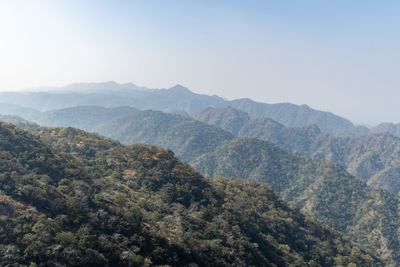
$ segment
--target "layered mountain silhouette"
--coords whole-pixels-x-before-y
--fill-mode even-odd
[[[108,107],[130,106],[140,110],[152,109],[167,112],[183,111],[191,115],[209,107],[219,107],[230,106],[247,113],[253,119],[265,117],[270,118],[288,127],[294,127],[315,124],[324,132],[337,136],[357,136],[369,133],[368,128],[354,125],[349,121],[329,112],[319,111],[311,108],[306,105],[297,105],[288,103],[270,104],[262,103],[247,99],[241,99],[229,101],[220,97],[197,94],[179,84],[169,89],[149,89],[130,84],[120,84],[113,82],[105,83],[86,83],[74,84],[59,88],[35,88],[43,92],[24,92],[0,93],[1,102],[35,109],[41,111],[46,111],[71,107],[93,105]],[[2,112],[0,104],[0,114],[7,115],[22,115],[17,111],[6,113]]]
[[[400,192],[400,139],[387,133],[374,134],[357,137],[335,137],[321,132],[319,128],[315,125],[306,126],[294,128],[289,128],[277,122],[267,118],[263,118],[252,120],[247,119],[244,113],[229,107],[225,108],[208,108],[194,115],[193,117],[208,124],[214,125],[231,132],[235,132],[237,136],[245,136],[268,141],[290,151],[306,155],[314,159],[324,159],[340,163],[343,166],[352,174],[364,180],[370,185],[382,187],[396,194]],[[232,121],[237,125],[242,125],[241,129],[231,127]]]
[[[69,128],[37,128],[38,138],[10,125],[0,123],[0,151],[1,157],[0,180],[0,265],[93,266],[188,265],[215,266],[238,265],[267,266],[308,265],[315,266],[351,265],[370,266],[382,266],[381,261],[336,232],[306,217],[282,201],[268,186],[224,179],[207,180],[186,164],[178,161],[171,152],[148,146],[139,145],[127,147],[111,140],[103,139],[95,135]],[[92,149],[92,153],[87,153],[87,148]]]
[[[40,125],[51,126],[70,126],[96,132],[118,140],[126,144],[141,143],[152,144],[171,149],[184,160],[191,161],[201,154],[210,151],[223,141],[231,139],[235,136],[246,136],[271,142],[287,150],[309,156],[314,159],[323,159],[338,162],[352,174],[362,179],[370,185],[382,187],[394,193],[399,193],[400,187],[400,139],[387,133],[374,134],[357,137],[334,137],[322,132],[315,124],[308,126],[289,128],[269,118],[261,118],[252,120],[248,114],[230,107],[216,108],[208,108],[193,115],[194,120],[185,115],[164,113],[157,111],[139,111],[130,107],[107,108],[94,106],[83,106],[29,114],[25,118],[29,118]],[[209,127],[207,124],[217,127]]]
[[[0,190],[9,201],[1,218],[12,217],[14,223],[2,232],[7,241],[0,246],[1,264],[10,264],[10,252],[22,264],[46,260],[50,264],[74,264],[74,260],[87,266],[111,265],[116,266],[169,264],[174,265],[198,264],[208,266],[245,265],[278,266],[295,265],[324,266],[357,264],[361,266],[379,266],[381,259],[386,266],[400,264],[399,222],[400,160],[400,139],[394,136],[397,132],[395,124],[383,124],[370,129],[354,125],[349,121],[331,113],[314,110],[305,105],[257,103],[249,99],[228,100],[215,96],[199,95],[180,85],[167,89],[149,89],[133,85],[110,82],[97,84],[75,84],[61,88],[43,88],[43,92],[1,93],[0,120],[8,121],[28,131],[31,135],[10,125],[1,124],[3,134],[1,142],[5,185]],[[20,235],[11,231],[24,224],[30,226]],[[32,216],[20,210],[37,210],[28,225],[24,218]],[[334,230],[320,230],[328,228],[304,216],[314,217]],[[42,232],[34,230],[42,224],[53,230]],[[133,209],[139,221],[125,217]],[[81,237],[83,227],[89,227],[84,234],[90,236],[90,242]],[[194,166],[204,177],[177,158]],[[106,222],[117,221],[121,223],[99,226]],[[41,235],[51,237],[39,242]],[[95,215],[106,211],[106,217]],[[167,150],[154,148],[151,143]],[[138,245],[132,238],[143,241]],[[76,127],[96,134],[68,127]],[[18,206],[23,208],[16,210],[9,208]],[[25,140],[30,146],[21,145]],[[62,221],[65,216],[73,219]],[[118,140],[105,139],[101,135]]]
[[[286,200],[300,208],[304,212],[321,220],[331,227],[348,235],[354,240],[378,251],[379,255],[387,262],[397,262],[399,250],[398,240],[395,233],[399,230],[398,217],[398,198],[387,191],[368,187],[366,183],[350,174],[338,164],[319,160],[315,161],[308,157],[290,153],[271,143],[252,138],[235,138],[233,134],[214,126],[208,125],[188,117],[156,111],[139,111],[97,126],[96,129],[106,135],[119,139],[125,144],[142,143],[155,144],[174,151],[178,157],[190,163],[203,173],[212,176],[224,176],[230,178],[241,178],[246,180],[267,183]],[[21,125],[29,130],[43,136],[43,130],[37,130],[37,126]],[[45,140],[52,140],[52,133],[47,133]],[[86,146],[83,151],[91,151]],[[65,146],[58,143],[57,147]],[[82,145],[88,142],[82,140]]]

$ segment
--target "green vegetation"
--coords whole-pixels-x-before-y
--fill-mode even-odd
[[[178,157],[191,163],[203,173],[213,176],[237,177],[255,179],[269,184],[289,202],[298,206],[306,213],[324,221],[330,226],[349,235],[355,240],[377,250],[387,262],[398,262],[399,244],[397,233],[398,228],[398,199],[384,191],[371,189],[362,182],[345,172],[340,166],[322,161],[313,161],[308,158],[291,154],[268,143],[251,139],[242,139],[234,140],[232,135],[218,128],[210,126],[186,117],[152,111],[144,111],[116,119],[103,126],[102,133],[119,139],[127,143],[152,143],[174,150]],[[346,140],[345,147],[354,146],[358,142],[351,143],[352,138],[335,138],[321,133],[316,126],[289,129],[269,119],[257,119],[249,122],[243,126],[239,134],[251,129],[252,133],[277,143],[290,145],[289,149],[296,151],[305,151],[323,145],[329,149],[341,148],[337,144]],[[341,155],[337,149],[326,155]],[[233,149],[239,144],[244,145],[240,150]],[[369,138],[376,139],[376,137],[359,137],[360,140]],[[333,143],[326,143],[325,138],[330,138]],[[374,148],[370,144],[364,148]],[[64,139],[63,144],[70,142]],[[64,146],[57,144],[59,149]],[[64,150],[70,153],[74,150]],[[280,163],[286,160],[290,163]],[[86,148],[82,151],[91,151]],[[363,141],[358,144],[368,143]],[[318,158],[317,154],[313,157]]]
[[[18,116],[14,115],[0,115],[0,121],[6,122],[17,123],[28,123],[28,121]]]
[[[386,133],[380,134],[374,134],[358,137],[335,137],[321,132],[319,128],[315,125],[293,128],[288,128],[277,122],[270,119],[264,118],[257,119],[250,121],[246,119],[241,119],[245,116],[230,108],[223,108],[221,109],[207,109],[195,116],[198,119],[206,123],[231,131],[229,126],[229,121],[242,121],[240,129],[236,129],[238,136],[245,136],[259,139],[271,142],[287,150],[305,155],[317,160],[322,159],[338,162],[348,170],[353,175],[360,178],[372,186],[378,186],[386,189],[396,194],[400,192],[400,152],[400,139],[391,135]]]
[[[400,137],[400,124],[388,123],[382,123],[372,128],[371,129],[371,133],[384,133],[386,132],[397,137]]]
[[[382,190],[371,189],[336,164],[313,160],[286,152],[268,143],[250,139],[234,139],[233,135],[223,130],[186,117],[154,111],[143,111],[117,118],[96,128],[98,132],[129,144],[141,142],[158,145],[175,152],[179,158],[193,164],[205,174],[235,178],[239,177],[268,183],[288,201],[297,206],[304,212],[325,222],[331,227],[348,235],[354,240],[372,248],[388,263],[399,263],[398,218],[398,198]],[[307,154],[313,158],[333,160],[343,164],[349,162],[348,171],[357,170],[360,177],[372,184],[377,185],[381,181],[388,181],[381,186],[389,186],[392,191],[396,190],[396,155],[396,138],[389,135],[377,135],[354,138],[337,138],[324,134],[314,125],[297,128],[287,128],[271,119],[259,119],[250,121],[241,113],[229,107],[219,113],[215,123],[233,132],[238,131],[237,125],[242,125],[237,135],[248,135],[268,140],[290,150]],[[96,155],[98,150],[105,150],[117,145],[114,141],[84,132],[77,134],[75,129],[67,128],[62,135],[56,134],[58,128],[44,128],[26,123],[18,125],[36,134],[59,150],[87,159]],[[376,175],[370,180],[366,179],[367,175]],[[241,124],[238,118],[242,117],[246,122]],[[211,119],[212,108],[207,115]],[[385,173],[386,180],[379,178]]]
[[[400,259],[400,246],[398,233],[400,228],[399,219],[399,198],[384,190],[369,187],[362,181],[352,176],[337,164],[323,161],[314,161],[306,157],[285,151],[276,146],[261,140],[246,138],[238,138],[221,144],[214,152],[203,155],[192,165],[205,174],[212,176],[223,176],[233,178],[243,177],[252,180],[260,181],[268,184],[288,202],[298,207],[305,213],[323,221],[331,227],[348,235],[354,240],[376,250],[387,263],[398,263]]]
[[[252,119],[265,118],[269,118],[278,122],[288,127],[299,127],[314,124],[316,125],[324,132],[334,136],[357,136],[364,135],[369,133],[369,129],[362,126],[356,126],[348,120],[328,112],[326,112],[315,110],[306,105],[295,105],[290,103],[270,104],[255,102],[249,99],[241,99],[232,101],[229,105],[234,108],[248,113]]]
[[[218,109],[210,107],[198,113],[197,113],[192,116],[195,119],[206,123],[210,125],[216,126],[225,130],[235,135],[237,135],[244,125],[251,121],[250,116],[246,113],[235,109],[231,107],[221,108]]]
[[[143,111],[109,121],[109,123],[105,123],[94,129],[97,132],[108,137],[118,140],[125,144],[143,143],[156,145],[174,151],[178,157],[188,162],[196,158],[200,155],[214,150],[223,141],[232,139],[233,135],[221,129],[200,122],[191,118],[178,115],[165,113],[158,111]]]
[[[31,128],[52,146],[11,125],[0,124],[0,265],[5,266],[146,266],[155,265],[244,266],[335,266],[381,266],[379,260],[337,233],[306,217],[283,202],[267,185],[248,183],[238,180],[232,181],[222,178],[211,180],[206,179],[188,165],[177,160],[172,152],[145,145],[123,146],[117,142],[70,128]],[[94,150],[90,154],[81,148],[86,144]]]
[[[71,126],[86,130],[90,130],[100,124],[125,115],[131,114],[137,111],[135,108],[129,107],[121,107],[107,108],[96,106],[77,106],[79,107],[69,108],[44,112],[37,116],[33,121],[43,126]]]

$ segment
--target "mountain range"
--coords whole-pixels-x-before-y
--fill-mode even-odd
[[[268,186],[224,179],[208,180],[186,164],[178,161],[171,152],[144,145],[126,146],[73,128],[36,128],[37,137],[8,124],[0,123],[0,256],[0,263],[4,266],[149,266],[169,265],[174,266],[244,266],[331,266],[335,265],[362,266],[382,266],[382,262],[372,253],[367,252],[336,232],[308,218],[282,201]],[[88,154],[86,148],[91,148],[93,153]]]
[[[2,138],[5,174],[3,181],[11,180],[0,192],[27,209],[30,204],[50,221],[56,221],[53,237],[44,244],[38,243],[39,235],[32,241],[40,252],[34,255],[17,233],[12,238],[5,231],[2,235],[12,241],[0,245],[0,254],[7,258],[7,251],[12,250],[21,263],[47,260],[54,265],[60,258],[64,264],[72,264],[72,259],[82,260],[87,266],[110,264],[117,266],[156,264],[221,266],[245,264],[267,266],[323,266],[357,264],[361,266],[379,266],[381,259],[386,266],[397,266],[400,262],[399,218],[400,164],[400,139],[395,136],[397,125],[383,124],[370,129],[354,125],[349,121],[331,113],[314,110],[304,105],[258,103],[248,99],[229,101],[216,96],[198,95],[181,86],[176,86],[170,89],[147,89],[130,84],[104,83],[100,84],[76,84],[47,92],[1,93],[0,120],[14,123],[20,130],[8,124],[2,124],[4,134]],[[59,190],[70,190],[72,196],[82,200],[82,194],[86,194],[90,208],[84,209],[88,214],[111,210],[115,219],[123,221],[124,213],[134,207],[147,215],[146,223],[129,230],[146,242],[151,241],[144,251],[131,247],[129,241],[108,251],[99,238],[83,245],[90,250],[80,251],[81,238],[75,237],[83,226],[78,223],[71,227],[57,221],[58,216],[69,216],[78,219],[84,215],[68,211],[74,207],[56,203],[73,202]],[[114,235],[130,238],[118,228],[116,233],[106,227],[90,234],[103,236],[110,241]],[[276,223],[270,219],[288,216],[293,216],[283,228],[268,227]],[[329,239],[314,232],[316,227],[332,227]],[[42,210],[47,205],[61,205],[67,212]],[[212,213],[218,222],[209,233],[210,217],[197,217]],[[18,168],[17,175],[34,177],[25,184],[25,178],[10,178]],[[120,210],[111,206],[120,201],[129,205]],[[5,207],[5,217],[21,213]],[[298,237],[315,242],[300,244],[292,241]],[[90,219],[84,225],[94,224],[92,230],[98,229],[98,221]],[[308,250],[317,244],[325,252]],[[206,254],[215,248],[214,257],[206,258]],[[59,183],[57,176],[72,180]],[[52,254],[55,244],[63,249]],[[147,205],[133,198],[148,199]],[[41,151],[46,148],[47,153],[41,161]],[[148,213],[148,205],[159,204]],[[35,236],[37,232],[24,232],[24,235]],[[183,177],[193,177],[194,181],[183,181]],[[18,145],[25,140],[33,146]],[[164,249],[164,253],[154,252],[158,248]],[[266,206],[277,215],[271,216]],[[189,235],[176,234],[189,230]],[[158,149],[148,145],[156,145],[165,149]],[[249,243],[237,243],[236,238]],[[56,198],[55,203],[49,204],[51,198]],[[17,191],[9,191],[16,184]],[[219,240],[211,242],[210,236]],[[76,127],[93,133],[68,127]],[[164,226],[152,228],[152,224]],[[129,146],[138,143],[149,144]],[[21,225],[16,223],[13,229]]]
[[[396,234],[400,225],[398,224],[399,200],[396,196],[386,191],[370,187],[364,182],[348,173],[340,164],[327,161],[316,160],[286,151],[271,143],[252,138],[237,138],[231,133],[217,127],[205,124],[190,117],[156,111],[138,111],[130,114],[96,126],[97,132],[118,139],[126,144],[141,143],[154,144],[174,151],[178,157],[190,163],[204,174],[214,177],[221,176],[232,178],[242,178],[249,181],[257,181],[269,184],[277,192],[289,203],[298,207],[306,214],[317,218],[333,228],[348,235],[351,239],[377,251],[379,256],[387,263],[398,262],[400,248],[399,241]],[[25,123],[17,124],[36,134],[43,136],[43,131],[36,130],[38,126]],[[81,121],[77,116],[77,112],[70,112],[76,121]],[[47,134],[45,139],[53,139],[52,134]],[[85,151],[90,151],[89,147],[85,147]],[[81,143],[86,144],[87,140]]]
[[[312,124],[316,124],[322,131],[335,136],[359,136],[369,133],[369,128],[362,126],[356,126],[348,120],[331,113],[313,109],[305,105],[297,105],[289,103],[268,104],[258,102],[248,99],[239,99],[230,101],[217,96],[211,96],[193,93],[187,88],[177,85],[169,89],[149,89],[131,84],[120,84],[112,82],[104,83],[80,83],[58,88],[48,87],[35,89],[41,92],[6,92],[0,93],[1,102],[16,105],[41,111],[46,111],[71,107],[93,105],[108,107],[130,106],[140,110],[152,109],[167,112],[183,111],[191,115],[209,107],[219,107],[230,106],[248,113],[252,119],[263,118],[270,118],[288,127],[297,127]],[[7,115],[23,115],[17,111],[7,114],[0,104],[0,114]]]
[[[301,127],[289,128],[277,122],[267,118],[263,118],[251,120],[247,114],[241,111],[236,110],[230,107],[224,108],[208,108],[194,115],[194,118],[205,123],[216,126],[232,133],[238,136],[243,136],[255,138],[271,142],[287,150],[309,156],[314,159],[323,159],[340,163],[343,166],[352,174],[362,179],[370,185],[382,187],[396,194],[400,193],[400,139],[388,133],[381,133],[366,135],[358,137],[334,137],[322,132],[316,125],[305,126]]]
[[[204,153],[209,152],[223,141],[231,139],[235,136],[251,137],[271,142],[289,151],[306,155],[314,159],[324,159],[340,163],[352,174],[362,179],[370,185],[382,187],[397,194],[400,190],[400,139],[387,133],[373,134],[356,137],[335,137],[322,132],[316,125],[290,128],[268,118],[261,118],[252,120],[248,114],[230,107],[216,108],[208,108],[193,115],[193,119],[189,117],[176,114],[163,113],[159,111],[139,111],[130,107],[107,108],[94,106],[83,106],[51,111],[27,114],[25,118],[42,125],[51,126],[70,126],[96,132],[118,140],[126,144],[143,143],[152,144],[171,149],[182,159],[189,162]],[[217,127],[210,127],[206,124],[212,125]]]

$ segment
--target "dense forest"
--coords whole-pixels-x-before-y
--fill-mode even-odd
[[[112,120],[105,129],[109,129],[109,134],[127,143],[135,143],[139,142],[156,144],[174,150],[177,156],[191,163],[203,173],[212,176],[220,175],[230,178],[249,178],[270,184],[277,191],[289,202],[299,207],[306,213],[323,221],[336,230],[344,232],[362,243],[378,249],[378,253],[388,262],[398,261],[399,246],[397,234],[398,226],[398,198],[384,191],[372,189],[358,179],[353,177],[338,165],[322,161],[314,161],[309,158],[295,155],[287,152],[269,143],[247,138],[243,139],[234,139],[233,135],[219,128],[207,125],[187,117],[155,111],[136,112],[136,113]],[[319,133],[318,128],[312,127],[305,127],[310,134]],[[282,188],[277,186],[280,182],[285,185],[284,192]],[[307,188],[305,192],[298,195],[289,192],[301,192]],[[30,124],[25,124],[25,128],[32,131]],[[290,158],[289,163],[280,164]],[[272,121],[272,125],[280,125]],[[83,151],[91,151],[86,147]],[[303,176],[309,178],[304,181]],[[306,204],[305,199],[310,199]]]
[[[309,158],[287,152],[274,145],[263,141],[247,138],[233,139],[229,138],[215,149],[202,155],[193,161],[194,166],[202,172],[211,176],[224,176],[230,178],[244,178],[269,184],[287,200],[292,204],[298,206],[304,213],[316,217],[335,229],[345,233],[358,242],[377,250],[378,254],[388,263],[398,261],[399,243],[397,233],[399,228],[398,219],[399,201],[397,197],[383,190],[370,188],[362,181],[352,176],[337,164],[321,161],[314,161]],[[87,133],[82,131],[79,135],[71,134],[77,131],[69,130],[70,134],[62,138],[52,132],[58,128],[47,128],[25,123],[25,128],[37,135],[60,150],[78,155],[95,155],[93,148],[99,149],[108,148],[115,145],[115,141],[108,139],[103,139],[96,135]],[[78,146],[70,146],[71,141],[73,145],[76,141]],[[90,134],[90,138],[83,137]],[[73,137],[73,142],[68,136]]]
[[[271,142],[287,150],[309,156],[314,159],[323,159],[338,162],[352,174],[362,179],[370,185],[384,188],[397,194],[400,190],[400,180],[395,178],[400,176],[400,139],[387,133],[373,134],[357,137],[334,137],[322,132],[316,125],[312,125],[294,128],[289,128],[269,118],[261,118],[252,120],[248,114],[230,107],[222,108],[208,108],[194,115],[195,121],[182,112],[177,112],[173,114],[156,111],[139,111],[130,107],[122,107],[108,108],[92,106],[84,106],[51,111],[31,115],[26,117],[34,116],[37,123],[48,126],[70,126],[96,132],[118,140],[126,144],[143,143],[152,144],[171,149],[182,159],[190,162],[203,153],[209,152],[224,140],[232,139],[234,135],[251,137]],[[11,117],[3,120],[10,121]],[[216,126],[211,127],[205,124]]]
[[[297,206],[305,213],[313,216],[323,221],[331,227],[347,234],[354,240],[376,249],[379,254],[389,262],[399,262],[400,248],[398,233],[400,228],[399,219],[400,201],[398,197],[384,190],[367,186],[364,182],[348,173],[338,164],[322,161],[315,161],[303,156],[285,151],[274,145],[264,141],[248,138],[238,138],[221,144],[214,152],[205,154],[193,162],[193,166],[205,174],[212,176],[223,176],[231,178],[236,178],[240,177],[263,182],[268,184],[288,202]]]
[[[334,137],[323,132],[316,124],[290,128],[269,118],[257,118],[233,107],[215,108],[210,107],[189,117],[185,109],[170,113],[149,110],[141,111],[128,106],[122,107],[81,106],[42,112],[21,109],[22,117],[1,114],[0,120],[8,121],[32,133],[40,144],[51,148],[54,153],[70,157],[85,170],[89,180],[97,181],[84,186],[109,193],[105,181],[116,183],[115,177],[124,177],[133,170],[120,159],[131,153],[129,149],[140,148],[156,149],[148,146],[123,146],[136,143],[153,144],[168,150],[161,150],[189,163],[207,177],[228,177],[219,179],[201,178],[213,189],[217,180],[226,183],[241,184],[245,191],[249,188],[266,186],[271,194],[275,191],[287,202],[286,206],[294,212],[315,218],[335,230],[344,234],[374,259],[374,252],[387,265],[400,263],[399,222],[399,198],[385,190],[373,188],[367,185],[383,187],[394,193],[399,193],[400,184],[397,178],[400,174],[400,139],[389,134],[374,134],[357,137]],[[42,125],[79,127],[118,140],[106,139],[98,135],[71,128],[50,128],[31,123],[24,119],[30,119]],[[171,91],[163,90],[169,99],[181,94],[191,95],[190,91],[178,86]],[[298,262],[306,262],[310,259],[303,253],[292,250],[288,255],[299,253]],[[7,104],[2,108],[18,115],[18,106]],[[218,254],[224,261],[221,265],[249,261],[242,258],[230,262]],[[150,254],[140,254],[141,258],[158,265]],[[297,262],[293,259],[289,260],[285,256],[279,261],[270,262],[279,266],[283,262]],[[168,264],[190,264],[192,260],[174,262],[168,259]],[[52,186],[49,192],[57,192]],[[54,196],[48,195],[48,201]],[[161,91],[154,90],[155,95]],[[318,264],[322,262],[311,260]],[[257,224],[255,219],[251,223]]]
[[[0,265],[59,266],[138,266],[142,265],[241,266],[331,266],[335,265],[352,266],[380,266],[380,262],[372,253],[368,253],[340,234],[301,214],[298,210],[291,208],[284,202],[266,185],[222,178],[210,180],[205,178],[185,163],[179,161],[172,152],[145,145],[123,146],[117,142],[71,128],[32,128],[42,139],[8,124],[2,123],[0,127],[0,236]]]
[[[316,125],[312,125],[294,128],[288,128],[281,124],[268,118],[262,118],[251,120],[245,115],[247,114],[229,107],[220,109],[209,108],[194,115],[194,118],[211,125],[219,127],[238,136],[243,136],[255,138],[271,142],[287,150],[309,156],[314,159],[324,159],[340,163],[343,166],[353,175],[362,179],[370,185],[382,187],[396,194],[400,192],[400,150],[400,138],[394,136],[388,133],[378,133],[356,137],[334,137],[322,132]],[[241,127],[233,127],[240,125]]]
[[[278,145],[282,148],[309,156],[314,159],[325,159],[340,163],[352,174],[366,181],[369,185],[382,187],[397,194],[400,190],[400,180],[395,178],[400,176],[400,139],[387,133],[373,134],[357,137],[334,137],[322,132],[316,125],[312,125],[294,128],[289,128],[269,118],[260,118],[252,120],[248,114],[230,107],[222,108],[208,108],[192,116],[197,120],[191,120],[187,115],[179,116],[185,112],[178,112],[174,114],[162,113],[158,111],[139,111],[130,107],[122,107],[108,108],[92,106],[84,106],[38,113],[28,113],[25,117],[45,126],[70,126],[97,132],[101,134],[118,140],[126,144],[131,144],[139,142],[152,144],[171,149],[183,160],[190,161],[223,141],[230,138],[228,133],[221,131],[221,129],[229,132],[233,135],[250,137],[268,141]],[[211,128],[199,123],[199,121],[217,127]],[[213,136],[213,138],[208,138],[204,136]],[[204,148],[200,147],[207,144]]]

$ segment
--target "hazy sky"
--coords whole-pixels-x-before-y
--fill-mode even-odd
[[[41,0],[0,0],[0,90],[6,91],[42,85],[59,86],[75,82],[94,82],[114,80],[118,82],[132,82],[139,85],[157,88],[165,88],[180,83],[199,93],[216,94],[229,99],[247,97],[268,103],[287,102],[309,105],[314,108],[331,111],[359,123],[373,124],[382,121],[400,122],[400,1],[363,1],[281,0],[272,1],[198,0],[158,0],[129,1]]]

